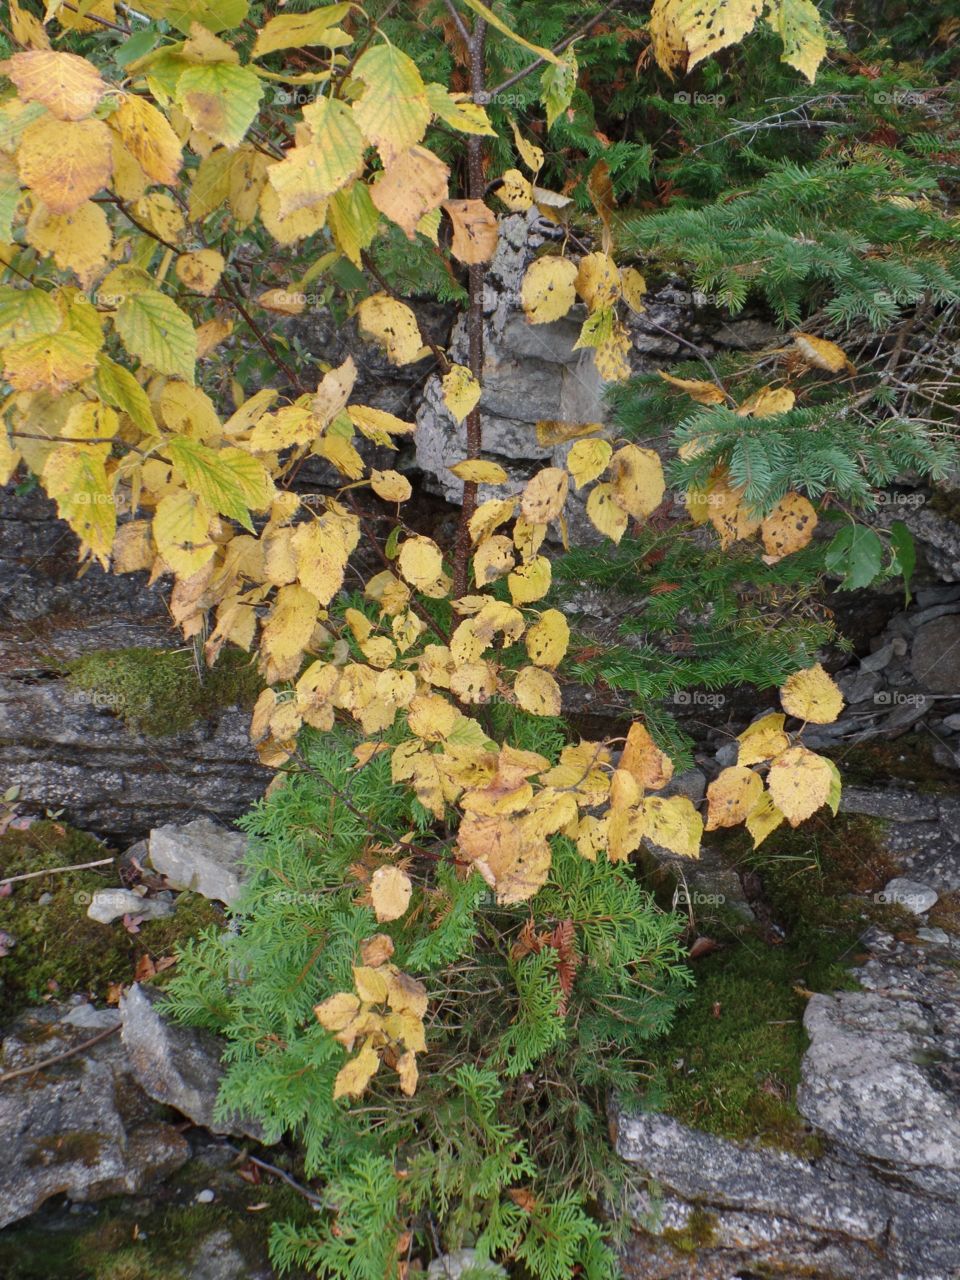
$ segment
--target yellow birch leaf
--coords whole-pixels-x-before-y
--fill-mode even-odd
[[[401,547],[398,558],[398,566],[403,577],[414,587],[421,588],[434,582],[443,574],[442,553],[436,543],[428,537],[417,535],[406,540]]]
[[[155,511],[152,530],[159,554],[171,572],[186,578],[198,572],[211,560],[217,548],[209,533],[212,514],[195,493],[177,489],[160,500]]]
[[[415,1095],[418,1082],[418,1070],[414,1051],[407,1050],[398,1058],[396,1068],[401,1090],[405,1096],[410,1097]]]
[[[466,94],[451,94],[442,85],[429,82],[426,86],[426,96],[433,114],[458,131],[472,134],[495,137],[496,133],[483,107],[473,103]]]
[[[48,455],[42,473],[43,484],[49,496],[56,501],[59,517],[68,523],[81,542],[81,549],[94,555],[103,568],[107,568],[116,529],[116,507],[111,484],[105,470],[105,455],[101,449],[67,444],[55,449]]]
[[[494,485],[502,484],[509,478],[507,473],[502,466],[489,460],[477,459],[466,459],[453,465],[449,469],[455,476],[467,483],[476,483]]]
[[[516,509],[516,498],[498,499],[494,498],[480,504],[474,512],[469,521],[469,531],[472,542],[477,543],[487,537],[498,527],[513,517]]]
[[[371,199],[368,186],[363,181],[354,181],[349,186],[337,191],[331,198],[329,206],[329,222],[336,246],[358,269],[362,266],[362,251],[369,246],[377,232],[380,216]]]
[[[423,80],[416,65],[408,55],[394,45],[382,43],[369,48],[358,60],[353,70],[354,77],[365,84],[366,90],[353,106],[354,117],[368,140],[377,147],[384,165],[388,166],[399,154],[421,142],[432,114]]]
[[[538,667],[556,668],[566,654],[570,637],[570,629],[566,617],[559,610],[549,609],[543,612],[537,622],[528,629],[524,641],[530,661]]]
[[[608,816],[598,817],[591,815],[586,815],[581,818],[577,828],[576,839],[577,849],[581,856],[592,862],[596,862],[599,853],[606,850],[608,846]]]
[[[524,212],[533,206],[533,187],[530,181],[526,178],[516,169],[505,170],[495,194],[511,212]]]
[[[533,666],[526,666],[518,672],[514,685],[514,693],[522,709],[536,716],[560,716],[562,708],[562,701],[560,688],[553,676],[546,670]]]
[[[763,0],[697,0],[696,4],[687,0],[653,0],[649,27],[654,56],[662,69],[672,75],[673,67],[680,66],[689,72],[703,60],[740,41],[752,30],[763,9]]]
[[[112,148],[109,128],[100,120],[60,120],[47,116],[30,125],[23,134],[17,156],[20,178],[52,213],[70,213],[78,209],[109,182],[112,169]]]
[[[135,94],[127,94],[117,109],[107,119],[108,126],[117,133],[127,151],[133,156],[143,173],[154,182],[166,185],[175,183],[183,161],[180,142],[165,116],[148,100]]]
[[[789,739],[783,728],[786,716],[779,713],[770,713],[755,721],[736,738],[739,744],[738,764],[742,766],[765,762],[780,754],[790,746]]]
[[[757,803],[763,791],[763,783],[759,775],[746,767],[739,765],[723,769],[716,779],[707,788],[708,808],[706,830],[712,830],[734,826],[744,822]]]
[[[550,846],[545,838],[530,837],[512,817],[466,814],[458,830],[458,849],[465,859],[470,861],[494,890],[498,904],[509,905],[529,900],[548,879],[552,858]]]
[[[349,14],[353,6],[347,3],[329,4],[303,13],[282,14],[268,20],[258,32],[251,55],[255,60],[282,49],[297,48],[319,44],[329,48],[339,47],[341,41],[336,36],[332,45],[328,43],[331,28]]]
[[[833,782],[833,772],[830,761],[802,746],[793,746],[771,761],[767,780],[770,794],[773,802],[792,826],[797,826],[829,801]]]
[[[384,348],[391,363],[398,365],[408,364],[420,358],[424,348],[416,317],[410,307],[390,297],[385,293],[377,293],[363,300],[358,307],[357,314],[361,334],[380,343]]]
[[[645,797],[642,806],[642,811],[646,825],[645,834],[651,841],[672,852],[684,857],[699,858],[703,826],[702,818],[690,800],[684,796],[665,798],[657,796]]]
[[[4,376],[14,390],[62,392],[90,377],[96,369],[97,347],[87,339],[70,330],[59,333],[26,339],[7,345],[3,351]]]
[[[304,108],[304,119],[309,126],[312,140],[298,145],[286,154],[285,159],[269,168],[268,179],[279,197],[279,217],[285,218],[295,211],[320,204],[349,183],[362,172],[364,152],[364,138],[349,109],[340,100],[324,97]]]
[[[258,306],[264,309],[278,314],[296,316],[302,314],[305,308],[305,304],[302,294],[296,291],[290,291],[284,288],[276,288],[265,291],[258,295],[255,301]]]
[[[524,562],[528,562],[537,555],[545,539],[548,527],[546,524],[533,523],[521,514],[517,519],[514,526],[513,537],[514,544]]]
[[[480,384],[469,369],[462,365],[454,364],[442,378],[441,384],[444,403],[451,414],[458,423],[463,421],[479,402],[481,394]]]
[[[371,202],[382,214],[402,228],[408,239],[413,241],[419,223],[424,216],[442,205],[448,194],[449,168],[432,151],[420,146],[414,146],[400,154],[389,163],[369,188]]]
[[[452,704],[439,694],[423,693],[412,699],[408,711],[408,725],[412,733],[428,742],[439,742],[448,737],[457,722],[459,712]]]
[[[746,827],[753,839],[755,849],[770,835],[785,821],[783,813],[776,807],[768,791],[764,791],[762,795],[745,820]]]
[[[853,373],[855,370],[843,349],[833,342],[809,334],[797,332],[793,335],[795,345],[808,364],[825,371],[835,373],[847,368]]]
[[[412,434],[415,429],[415,424],[404,421],[386,411],[359,405],[351,404],[346,409],[347,414],[354,425],[363,435],[377,443],[396,448],[395,444],[390,437],[395,434]]]
[[[526,167],[536,176],[544,164],[544,152],[542,148],[530,142],[523,137],[515,121],[511,118],[511,127],[518,153]]]
[[[464,663],[457,667],[450,677],[449,686],[451,693],[462,702],[474,705],[484,705],[496,694],[497,688],[496,674],[490,664],[483,661],[469,663]]]
[[[737,416],[752,416],[758,418],[772,417],[789,411],[794,406],[795,398],[793,391],[785,387],[775,388],[771,386],[765,386],[749,397],[737,409]]]
[[[625,381],[630,377],[632,372],[629,360],[631,341],[629,332],[614,313],[611,331],[596,345],[594,360],[598,374],[604,381],[611,382]],[[596,312],[597,317],[603,313]]]
[[[620,273],[614,261],[607,253],[594,252],[586,255],[581,259],[575,282],[576,291],[590,310],[611,308],[620,297]]]
[[[412,496],[412,486],[409,480],[398,472],[393,470],[382,470],[372,469],[370,479],[371,488],[382,500],[390,502],[405,502]]]
[[[568,453],[566,465],[578,488],[594,480],[605,471],[613,454],[612,446],[604,439],[595,438],[576,441]]]
[[[53,213],[40,203],[35,206],[27,222],[26,237],[28,243],[42,253],[52,256],[57,266],[64,270],[72,270],[82,278],[98,272],[105,264],[110,252],[112,241],[111,231],[106,215],[101,206],[88,201],[70,213]]]
[[[9,0],[10,27],[15,41],[19,44],[35,50],[48,50],[50,46],[49,38],[43,24],[31,13],[20,5],[17,0]]]
[[[24,102],[40,102],[57,119],[63,121],[78,121],[90,115],[108,88],[95,67],[85,59],[69,53],[43,50],[16,53],[0,66],[0,70],[15,83]]]
[[[225,265],[224,257],[217,250],[204,249],[179,255],[175,267],[176,275],[186,287],[204,296],[210,296],[215,290]]]
[[[399,868],[391,866],[380,866],[372,875],[370,889],[373,906],[378,922],[387,922],[398,919],[405,913],[409,905],[413,887],[410,877]]]
[[[533,324],[549,323],[564,317],[576,301],[575,282],[577,278],[577,267],[569,258],[545,257],[535,260],[525,273],[521,288],[521,301],[527,320]]]
[[[840,690],[821,664],[817,663],[811,667],[797,672],[788,678],[781,691],[781,703],[786,713],[809,723],[826,724],[836,721],[844,705]]]
[[[357,1055],[346,1063],[335,1078],[333,1095],[334,1099],[342,1097],[360,1097],[379,1068],[381,1060],[368,1040]]]
[[[519,567],[509,574],[507,583],[513,605],[532,603],[546,595],[551,586],[552,574],[550,562],[545,557],[539,556]]]
[[[569,481],[566,470],[556,467],[548,467],[535,474],[526,485],[521,496],[521,509],[523,516],[533,524],[545,524],[561,515],[568,493]]]
[[[540,59],[561,68],[565,66],[564,60],[551,50],[535,44],[522,37],[481,0],[464,0],[467,6],[503,35],[520,45]]]
[[[663,499],[665,485],[662,467],[659,457],[654,451],[627,444],[614,453],[610,465],[612,497],[615,502],[636,519],[641,519],[652,513]]]
[[[278,244],[287,246],[308,238],[321,230],[325,225],[329,206],[326,199],[293,211],[282,217],[280,211],[280,199],[275,189],[268,181],[261,189],[259,196],[259,208],[261,220],[265,228]]]
[[[622,297],[632,311],[636,313],[641,313],[646,310],[642,300],[646,293],[647,289],[645,278],[635,267],[621,267],[620,272],[620,289]]]
[[[477,587],[485,587],[512,570],[516,564],[512,539],[503,535],[491,535],[478,544],[473,561],[474,576]]]
[[[287,585],[278,590],[269,616],[264,623],[260,642],[261,668],[268,683],[293,679],[297,676],[305,651],[309,646],[316,622],[319,606],[317,598],[299,585]]]
[[[784,557],[807,546],[811,540],[818,521],[817,513],[811,503],[802,495],[791,492],[784,496],[770,514],[760,523],[761,534],[767,555],[764,557],[767,563],[775,563]]]
[[[322,1026],[327,1030],[334,1032],[343,1030],[358,1015],[360,1008],[360,1001],[354,993],[343,993],[335,994],[316,1006],[314,1010],[315,1015]]]
[[[598,531],[616,543],[620,541],[627,527],[628,519],[626,511],[615,500],[613,485],[606,483],[602,483],[595,486],[589,494],[586,505],[586,513],[591,522]]]
[[[263,90],[262,82],[252,69],[222,62],[189,65],[179,76],[176,87],[176,102],[197,131],[207,134],[214,141],[230,148],[238,147],[256,117]]]
[[[634,722],[629,729],[619,767],[631,773],[645,790],[659,790],[669,782],[673,775],[673,763],[669,756],[658,747],[646,727],[638,722]]]
[[[474,199],[445,200],[442,207],[450,218],[453,232],[451,248],[454,257],[466,264],[477,264],[489,261],[495,253],[498,240],[498,222],[495,214],[482,200]]]
[[[697,403],[705,405],[720,404],[724,403],[726,398],[722,389],[713,382],[677,378],[658,369],[658,376],[666,382],[685,392]]]

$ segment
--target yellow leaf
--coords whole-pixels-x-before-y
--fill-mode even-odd
[[[740,405],[737,410],[738,416],[752,416],[758,418],[770,417],[790,411],[795,404],[795,394],[788,388],[767,386],[758,390]]]
[[[496,137],[496,133],[483,107],[472,102],[466,94],[450,94],[442,85],[435,83],[427,83],[426,88],[427,99],[433,114],[455,129],[464,133]]]
[[[765,20],[780,36],[783,43],[781,60],[798,70],[813,84],[818,67],[826,55],[827,49],[823,21],[813,0],[769,0]]]
[[[99,120],[63,121],[47,116],[30,125],[24,132],[17,157],[21,182],[28,186],[52,213],[72,213],[108,183],[112,170],[112,149],[109,128]]]
[[[591,436],[603,430],[603,423],[587,423],[541,420],[536,423],[536,435],[538,444],[544,447],[551,447],[587,436]]]
[[[154,514],[153,534],[160,556],[171,571],[183,577],[189,577],[204,567],[212,558],[217,548],[208,532],[212,515],[196,494],[183,490],[178,490],[161,499]]]
[[[43,50],[16,53],[0,66],[0,70],[15,83],[24,102],[38,101],[57,119],[63,121],[78,121],[90,115],[97,105],[108,87],[94,66],[84,59],[69,53]]]
[[[465,663],[457,667],[450,677],[449,686],[451,693],[462,702],[477,705],[486,704],[497,692],[497,681],[494,671],[489,663],[482,661]]]
[[[770,713],[753,722],[738,737],[739,746],[738,764],[742,766],[764,762],[778,755],[789,747],[789,739],[783,728],[786,716],[779,713]]]
[[[654,451],[629,444],[622,447],[614,453],[610,465],[612,498],[625,512],[640,520],[653,512],[663,499],[665,485],[662,467],[659,457]]]
[[[706,830],[735,826],[744,821],[755,806],[763,791],[763,784],[759,775],[746,767],[739,765],[723,769],[718,776],[707,788],[708,812]]]
[[[517,149],[525,166],[536,176],[544,165],[544,153],[542,148],[530,142],[523,137],[515,121],[511,118],[511,127]]]
[[[396,471],[392,470],[379,471],[373,468],[370,478],[371,488],[382,500],[390,502],[405,502],[412,496],[412,487],[408,479]]]
[[[545,539],[548,526],[531,522],[521,515],[517,519],[514,526],[513,537],[514,543],[524,562],[532,560],[538,553]]]
[[[421,219],[431,211],[440,207],[448,195],[449,168],[434,153],[424,147],[413,146],[393,159],[369,187],[370,197],[375,207],[389,219],[401,227],[408,239],[413,240]]]
[[[763,840],[783,823],[784,815],[774,804],[768,790],[764,792],[745,820],[746,827],[753,839],[755,848],[759,847]]]
[[[808,545],[818,522],[816,511],[810,502],[802,495],[795,493],[788,493],[762,522],[760,527],[764,546],[767,553],[765,559],[767,563],[775,563],[784,557]]]
[[[432,539],[419,535],[407,539],[401,547],[398,558],[398,566],[403,577],[414,587],[422,588],[436,582],[443,574],[442,555],[440,549]]]
[[[539,556],[515,569],[508,577],[508,587],[513,605],[532,603],[546,595],[551,586],[552,574],[550,562],[545,557]]]
[[[401,1090],[405,1096],[411,1097],[415,1095],[418,1082],[418,1070],[414,1052],[408,1050],[398,1058],[396,1068],[399,1078]]]
[[[42,480],[48,495],[57,502],[58,515],[68,523],[81,542],[83,550],[89,550],[103,567],[107,567],[116,529],[116,507],[111,483],[106,474],[104,451],[96,447],[66,445],[55,449],[49,454],[43,467]]]
[[[381,866],[372,874],[370,890],[373,906],[378,922],[388,922],[400,918],[408,909],[413,887],[410,878],[404,871],[392,866]]]
[[[329,202],[324,200],[293,211],[282,217],[280,211],[280,199],[275,189],[268,181],[261,190],[259,196],[259,208],[261,220],[265,228],[277,243],[284,246],[290,245],[314,235],[325,226]]]
[[[354,116],[367,139],[377,147],[384,165],[388,165],[400,154],[421,141],[432,114],[427,98],[425,85],[413,60],[396,46],[382,43],[367,50],[357,61],[353,75],[366,85],[366,90],[353,107]]]
[[[17,0],[10,0],[9,7],[11,31],[16,42],[32,49],[50,49],[50,44],[49,38],[43,25],[34,15],[20,5]]]
[[[142,170],[154,182],[169,186],[176,181],[182,162],[180,142],[165,116],[151,103],[144,98],[134,94],[128,94],[107,120],[109,127],[116,132],[123,144]]]
[[[602,483],[595,486],[589,494],[586,505],[586,514],[598,532],[618,543],[626,530],[628,521],[627,513],[615,499],[613,486],[608,483]]]
[[[177,260],[175,270],[178,277],[187,288],[209,297],[214,291],[224,269],[225,263],[223,256],[215,250],[205,249],[180,255]]]
[[[767,779],[771,800],[794,828],[829,801],[833,780],[833,772],[830,761],[801,746],[793,746],[772,761]]]
[[[688,0],[653,0],[649,28],[655,58],[662,69],[671,74],[674,67],[679,66],[689,72],[700,62],[723,49],[740,42],[753,28],[763,8],[763,0],[697,0],[696,4]]]
[[[793,335],[795,344],[800,353],[809,364],[824,371],[835,373],[847,368],[853,373],[855,370],[843,349],[833,342],[804,333],[797,332]]]
[[[112,240],[108,219],[101,206],[88,201],[70,213],[52,213],[43,204],[37,203],[27,222],[26,237],[28,243],[42,253],[52,255],[57,266],[64,270],[72,270],[82,278],[95,274],[105,265],[110,252]]]
[[[613,307],[620,296],[620,273],[614,261],[607,253],[594,252],[586,255],[581,259],[575,283],[577,292],[590,310]]]
[[[545,61],[560,67],[564,66],[563,60],[550,50],[532,43],[521,36],[504,22],[496,13],[480,0],[464,0],[464,3],[481,17],[491,26],[510,39]]]
[[[453,231],[451,251],[458,260],[466,264],[477,264],[489,261],[496,250],[498,239],[498,224],[495,214],[482,200],[472,199],[445,200],[442,207],[450,218]]]
[[[473,560],[474,576],[477,587],[485,587],[511,571],[516,564],[512,540],[504,535],[492,535],[478,544]]]
[[[576,301],[575,282],[577,278],[577,266],[566,258],[544,257],[533,262],[525,274],[521,288],[521,301],[527,320],[534,324],[550,323],[564,317]]]
[[[336,192],[330,200],[329,219],[336,247],[359,269],[362,265],[362,252],[372,241],[377,232],[380,216],[371,199],[368,186],[363,181],[354,181],[344,189]]]
[[[508,905],[528,900],[543,886],[549,875],[552,855],[549,843],[545,838],[530,835],[508,815],[498,816],[467,814],[461,822],[458,832],[458,849],[465,859],[470,861],[494,890],[498,903]]]
[[[643,800],[642,811],[646,826],[645,834],[650,840],[664,848],[681,856],[699,858],[703,822],[701,816],[688,798],[684,796],[676,796],[665,799],[658,796],[650,796]]]
[[[605,471],[614,451],[608,441],[596,438],[578,441],[571,447],[566,460],[566,465],[578,489],[595,479]]]
[[[333,1095],[335,1099],[345,1096],[352,1097],[360,1097],[377,1071],[381,1060],[368,1040],[355,1058],[350,1059],[340,1071],[335,1079]]]
[[[96,368],[97,348],[92,342],[72,331],[67,331],[50,335],[26,339],[12,343],[4,348],[4,376],[14,390],[62,392],[91,376]]]
[[[357,1015],[360,1009],[360,1001],[354,993],[338,993],[314,1007],[314,1012],[321,1025],[327,1030],[334,1032],[343,1030]]]
[[[638,722],[634,722],[629,729],[619,767],[631,773],[645,790],[659,790],[669,782],[673,775],[673,761],[656,744],[646,727]]]
[[[514,686],[514,693],[521,708],[529,713],[540,716],[560,716],[562,708],[562,701],[560,688],[553,676],[541,668],[527,665],[518,672]]]
[[[507,472],[498,464],[488,460],[474,459],[467,459],[453,465],[449,469],[452,473],[465,482],[498,485],[503,483],[509,478]]]
[[[469,531],[472,542],[477,543],[487,537],[498,527],[513,517],[516,507],[516,499],[491,499],[480,504],[474,512],[469,521]]]
[[[294,679],[297,675],[314,630],[319,607],[317,598],[299,585],[287,585],[278,590],[269,616],[264,623],[260,641],[261,669],[268,683]]]
[[[263,90],[262,82],[252,69],[225,62],[191,64],[179,76],[176,86],[177,103],[196,130],[206,133],[213,141],[231,148],[238,147],[256,116]]]
[[[376,968],[388,961],[394,953],[395,948],[392,939],[386,934],[378,933],[366,939],[361,943],[360,952],[363,965]],[[357,758],[359,767],[363,767],[373,756],[389,748],[383,743],[362,743],[355,749],[354,754]]]
[[[408,364],[420,358],[424,348],[416,317],[410,307],[390,297],[385,293],[377,293],[363,300],[358,307],[357,314],[361,334],[378,342],[383,346],[391,363],[398,365]]]
[[[297,575],[301,584],[323,605],[327,605],[342,585],[346,565],[359,540],[359,527],[355,518],[342,518],[327,514],[316,520],[298,525],[292,536],[291,545],[297,564]]]
[[[567,472],[562,468],[548,467],[535,474],[526,485],[521,497],[521,510],[526,519],[535,524],[546,523],[559,517],[563,509],[567,496],[569,484]]]
[[[509,169],[503,174],[499,185],[496,190],[496,194],[503,204],[513,212],[523,212],[531,208],[533,201],[533,188],[531,182],[522,175],[519,170]]]
[[[642,300],[647,290],[646,281],[642,274],[634,267],[622,267],[620,271],[620,285],[622,297],[630,309],[636,313],[641,313],[646,310]]]
[[[279,314],[296,316],[302,314],[305,308],[303,294],[282,288],[277,288],[264,291],[256,297],[256,303],[259,307]]]
[[[285,218],[296,210],[318,205],[357,177],[363,168],[364,139],[348,107],[338,100],[324,97],[304,107],[303,116],[310,129],[312,141],[299,144],[286,153],[285,159],[269,168],[268,179],[279,197],[279,217]]]
[[[377,443],[384,444],[388,447],[397,447],[390,437],[394,434],[409,434],[415,430],[415,424],[406,422],[383,410],[352,404],[347,407],[347,413],[351,421],[363,435]]]
[[[331,29],[351,12],[352,5],[345,3],[327,5],[302,13],[282,14],[272,18],[258,31],[251,55],[255,60],[279,49],[296,48],[318,44],[339,48],[340,41],[336,37],[333,45],[327,44]]]
[[[821,665],[817,663],[811,667],[797,672],[788,678],[781,691],[781,703],[786,713],[807,722],[818,724],[827,724],[836,721],[843,709],[843,698],[838,687]]]
[[[479,402],[481,394],[480,384],[469,369],[462,365],[454,364],[442,378],[441,383],[444,403],[451,414],[458,423],[463,421]]]
[[[685,392],[697,403],[707,405],[724,403],[726,398],[722,389],[716,384],[708,381],[683,379],[677,378],[658,369],[659,378]]]
[[[558,609],[548,609],[543,613],[535,624],[529,628],[525,637],[525,644],[529,658],[538,667],[555,668],[562,660],[566,653],[569,644],[570,630],[566,617]]]

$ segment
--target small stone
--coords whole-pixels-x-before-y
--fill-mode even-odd
[[[948,946],[950,943],[950,937],[943,929],[931,927],[922,927],[917,930],[917,937],[932,944],[943,946]]]
[[[215,1198],[215,1192],[211,1189],[208,1188],[200,1191],[196,1196],[196,1202],[202,1204],[212,1203]]]
[[[165,918],[171,916],[174,910],[172,898],[169,894],[145,897],[127,889],[116,888],[95,891],[87,912],[88,917],[103,924],[109,924],[125,915],[135,916],[148,920]]]
[[[877,672],[861,670],[857,672],[845,675],[838,679],[837,683],[845,700],[849,704],[855,704],[866,701],[874,696],[880,686],[880,676]]]
[[[942,727],[949,731],[960,731],[960,713],[954,713],[945,717],[942,722]]]
[[[739,745],[736,741],[724,743],[715,754],[715,758],[718,764],[722,767],[730,767],[736,764],[739,752]]]
[[[927,623],[918,630],[912,647],[911,662],[911,672],[926,688],[935,693],[956,694],[960,687],[960,615],[947,615]]]
[[[878,672],[888,665],[894,656],[893,642],[884,645],[873,653],[865,657],[861,661],[860,668],[862,672]]]
[[[209,899],[231,904],[239,895],[248,837],[219,825],[203,816],[182,826],[170,825],[158,827],[151,832],[149,846],[151,863],[156,870],[164,875],[172,888],[181,890],[190,889]]]
[[[38,905],[43,906],[49,905],[53,900],[53,894],[47,892],[43,892],[38,899]]]
[[[476,1250],[469,1248],[463,1248],[440,1256],[430,1262],[427,1273],[429,1280],[459,1280],[465,1273],[469,1273],[470,1280],[498,1280],[508,1274],[502,1266],[495,1262],[482,1260]]]
[[[877,901],[889,905],[899,906],[917,915],[921,915],[928,911],[938,900],[939,894],[927,885],[904,877],[896,877],[888,882],[881,894],[875,895]]]

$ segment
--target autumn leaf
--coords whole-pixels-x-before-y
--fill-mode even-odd
[[[477,264],[489,261],[496,250],[498,241],[498,224],[495,214],[483,201],[474,199],[445,200],[442,207],[450,218],[453,230],[451,250],[455,258],[466,264]]]
[[[479,402],[481,395],[481,386],[468,367],[458,364],[452,364],[441,380],[444,404],[458,423],[463,421]]]
[[[813,666],[795,673],[787,679],[781,691],[781,702],[786,713],[813,724],[827,724],[836,721],[843,709],[843,699],[838,686],[818,662]]]
[[[797,826],[828,802],[833,784],[833,772],[830,761],[799,745],[788,749],[771,762],[767,781],[772,801],[792,826]]]
[[[790,746],[789,739],[783,728],[785,721],[784,715],[777,713],[770,713],[754,721],[738,737],[739,748],[738,755],[738,764],[742,766],[764,762],[778,755]]]
[[[420,358],[425,352],[416,317],[411,308],[383,293],[377,293],[363,300],[358,307],[357,313],[360,330],[363,335],[376,341],[383,346],[391,363],[398,365],[408,364]]]
[[[409,905],[413,887],[409,876],[397,867],[385,866],[378,868],[372,875],[370,889],[372,902],[378,922],[386,922],[398,919],[405,913]]]
[[[576,301],[575,283],[578,272],[576,264],[565,258],[545,257],[536,260],[526,271],[521,288],[521,301],[527,320],[533,324],[549,323],[564,317]]]
[[[811,503],[802,495],[792,492],[784,496],[770,514],[760,523],[761,534],[766,554],[765,559],[767,563],[775,563],[784,557],[807,546],[811,540],[818,521],[817,513]]]
[[[658,747],[646,727],[638,722],[634,722],[629,729],[619,767],[633,775],[644,789],[658,790],[666,785],[673,776],[673,764],[669,756]]]
[[[745,767],[739,765],[726,768],[707,787],[708,812],[706,830],[735,826],[743,822],[756,805],[763,791],[763,782],[759,775]]]
[[[567,456],[566,465],[578,489],[595,479],[605,471],[613,454],[612,446],[605,439],[576,440]]]

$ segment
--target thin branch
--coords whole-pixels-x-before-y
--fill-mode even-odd
[[[65,1051],[30,1065],[0,1075],[0,1085],[17,1078],[34,1074],[48,1067],[82,1052],[118,1032],[122,1028],[119,1022],[114,1026],[102,1031],[93,1037]]]
[[[461,14],[460,14],[452,0],[445,0],[446,7],[449,12],[460,35],[469,48],[472,38],[470,30],[467,27]]]
[[[228,280],[223,278],[223,286],[227,291],[228,299],[247,323],[260,345],[270,358],[273,364],[285,374],[299,394],[304,394],[308,390],[299,377],[283,359],[263,331],[250,314],[235,286]]]
[[[617,0],[611,0],[592,18],[582,26],[555,45],[551,51],[555,54],[561,53],[572,43],[585,35],[615,7]],[[499,94],[527,77],[545,63],[544,57],[538,57],[524,68],[514,74],[489,91],[486,101],[492,100]]]
[[[50,875],[94,868],[111,864],[116,860],[113,857],[74,865],[56,867],[17,875],[0,879],[0,886]]]
[[[121,25],[92,13],[88,13],[80,15],[90,21],[128,36],[133,34],[132,28]],[[68,2],[68,0],[63,0],[62,7],[76,14],[80,14],[80,10],[73,4]]]

